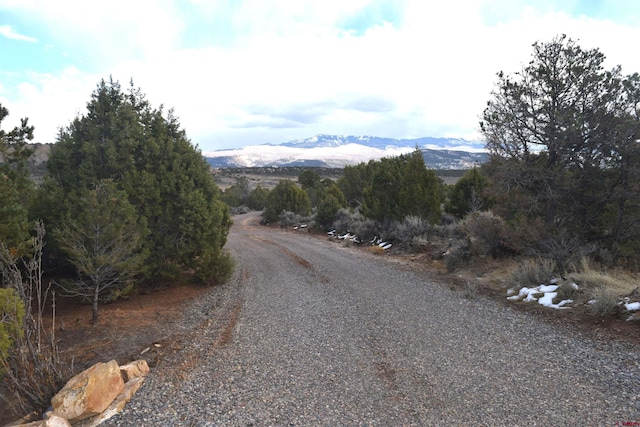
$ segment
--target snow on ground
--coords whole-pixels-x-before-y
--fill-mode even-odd
[[[636,311],[640,310],[640,302],[633,302],[631,303],[626,303],[624,304],[627,311]]]
[[[563,300],[555,304],[553,303],[553,299],[557,297],[558,293],[556,291],[559,286],[555,284],[555,279],[548,285],[540,285],[533,288],[525,287],[521,288],[517,294],[515,294],[516,291],[512,288],[507,291],[508,296],[507,299],[511,301],[519,301],[521,300],[527,302],[536,301],[540,304],[546,307],[558,309],[568,309],[567,304],[573,303],[573,300]]]
[[[553,303],[558,294],[557,289],[560,287],[556,284],[558,279],[553,279],[547,285],[543,284],[533,288],[523,287],[519,290],[513,288],[507,289],[507,300],[512,301],[518,301],[529,302],[536,301],[543,306],[556,309],[568,309],[572,307],[568,305],[574,303],[574,300],[568,299]],[[630,297],[624,297],[619,303],[629,312],[640,311],[640,302],[631,302]],[[568,284],[577,291],[580,287],[575,283]],[[586,304],[595,304],[596,300],[590,300]]]

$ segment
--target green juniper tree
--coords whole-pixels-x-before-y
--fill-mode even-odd
[[[212,283],[224,278],[232,267],[231,259],[222,251],[231,223],[228,207],[220,200],[220,193],[199,150],[192,145],[172,111],[165,114],[162,107],[152,108],[142,93],[131,85],[127,93],[122,90],[119,83],[110,79],[99,83],[87,105],[87,113],[77,117],[65,128],[61,130],[48,162],[49,176],[42,195],[45,205],[42,209],[49,226],[60,228],[68,218],[79,218],[81,201],[85,194],[103,180],[111,180],[117,189],[125,192],[141,221],[145,222],[149,233],[142,246],[149,255],[146,262],[148,277],[170,279],[182,277],[187,273],[197,280]]]
[[[414,216],[426,219],[433,223],[439,222],[440,216],[440,190],[441,182],[434,172],[425,167],[424,159],[420,150],[416,149],[413,153],[392,158],[384,158],[376,162],[371,162],[366,166],[372,170],[369,174],[371,178],[370,184],[363,190],[364,206],[364,212],[366,216],[381,222],[390,221],[399,221],[408,216]]]
[[[259,210],[263,210],[266,206],[268,194],[269,194],[269,190],[262,187],[259,185],[251,191],[248,196],[246,201],[247,205],[250,209]]]
[[[465,217],[468,213],[477,211],[487,209],[489,204],[484,194],[484,188],[487,184],[487,178],[483,176],[479,168],[474,167],[466,172],[453,186],[450,191],[445,210],[449,213],[460,219]]]
[[[281,180],[269,193],[266,206],[263,213],[263,217],[270,222],[276,222],[282,211],[292,212],[299,215],[308,215],[311,208],[311,203],[308,194],[294,182],[290,180]]]

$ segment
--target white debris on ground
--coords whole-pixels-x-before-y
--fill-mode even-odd
[[[559,286],[555,284],[557,280],[553,280],[547,285],[541,285],[532,288],[526,287],[521,288],[516,295],[516,290],[512,288],[507,291],[508,296],[507,299],[511,301],[522,301],[527,302],[536,301],[540,304],[546,307],[558,309],[566,309],[571,308],[565,305],[575,302],[571,299],[563,300],[555,304],[553,302],[554,298],[556,298],[558,294],[556,291]]]
[[[342,240],[351,241],[357,244],[363,243],[362,239],[358,236],[349,232],[348,230],[343,234],[338,234],[334,228],[326,234],[330,237],[335,239]],[[393,245],[392,243],[384,241],[380,238],[378,236],[374,236],[370,243],[372,245],[376,245],[385,250],[390,249]]]
[[[568,309],[572,307],[568,305],[574,303],[574,300],[568,299],[553,303],[553,301],[558,295],[557,289],[559,288],[557,279],[552,279],[548,285],[542,284],[536,287],[522,287],[519,291],[514,288],[507,289],[507,300],[512,301],[518,301],[529,302],[536,301],[543,306],[556,309]],[[623,305],[627,312],[640,311],[640,302],[633,302],[629,297],[625,297],[620,300],[619,305]],[[570,283],[569,286],[575,290],[581,289],[576,283]],[[595,304],[597,300],[591,299],[586,304],[591,305]]]

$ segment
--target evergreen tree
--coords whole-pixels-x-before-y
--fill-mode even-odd
[[[450,191],[445,210],[449,213],[460,219],[465,217],[468,213],[476,211],[483,210],[488,208],[488,202],[484,195],[484,188],[487,184],[487,179],[483,176],[478,168],[474,167],[465,173],[453,186]]]
[[[225,203],[231,207],[237,207],[246,204],[248,197],[250,193],[249,188],[249,181],[247,177],[242,176],[237,178],[235,184],[225,190],[222,194],[221,198]]]
[[[315,217],[316,227],[322,230],[329,230],[332,226],[338,212],[343,206],[339,200],[332,194],[327,194],[323,200],[320,203],[317,208]]]
[[[364,195],[365,189],[371,185],[371,174],[373,171],[374,160],[369,163],[370,164],[362,163],[352,166],[345,166],[343,176],[339,179],[337,184],[346,198],[349,207],[356,208],[362,205],[364,201]]]
[[[377,162],[370,162],[367,167],[371,169],[371,183],[364,191],[364,212],[366,216],[381,222],[402,220],[406,216],[414,216],[429,220],[432,224],[438,222],[440,218],[440,188],[442,184],[435,172],[427,169],[421,151],[417,149],[412,153],[394,158],[384,158]]]
[[[231,222],[228,208],[220,200],[220,193],[199,150],[191,144],[172,111],[165,115],[162,108],[153,109],[139,90],[131,86],[127,93],[123,92],[118,82],[102,80],[98,85],[87,105],[87,114],[78,117],[66,128],[61,130],[48,162],[49,180],[45,183],[43,198],[47,205],[57,209],[42,209],[50,226],[61,228],[66,218],[78,218],[78,207],[84,194],[102,180],[112,180],[117,189],[126,192],[129,202],[136,208],[139,219],[145,221],[150,235],[144,242],[144,248],[149,254],[147,261],[149,274],[156,278],[176,278],[188,271],[194,272],[192,277],[214,281],[210,271],[223,271],[229,260],[222,252]]]
[[[306,190],[314,187],[321,182],[321,176],[312,170],[306,169],[299,174],[298,178],[298,182],[302,188],[302,189]]]
[[[269,193],[267,200],[267,204],[263,213],[263,217],[270,222],[276,222],[281,212],[284,211],[292,212],[299,215],[308,215],[311,208],[310,200],[306,192],[290,180],[281,180]]]
[[[29,235],[29,228],[28,209],[34,189],[29,177],[26,162],[32,151],[28,149],[26,145],[29,140],[33,139],[33,126],[28,126],[28,118],[21,119],[21,125],[7,132],[0,128],[0,239],[11,251],[14,256],[21,256],[24,252]],[[8,110],[0,104],[0,123],[9,115]]]
[[[637,182],[638,141],[640,134],[638,107],[640,103],[640,77],[636,74],[624,77],[619,66],[606,71],[603,67],[605,57],[598,49],[584,50],[565,35],[546,43],[534,43],[533,58],[523,70],[512,75],[498,74],[498,81],[482,117],[481,128],[493,157],[485,170],[492,173],[488,189],[496,200],[495,208],[508,220],[543,221],[550,232],[550,240],[569,234],[585,243],[603,245],[615,253],[624,244],[637,239],[639,219],[635,209],[639,204],[638,187],[631,182]]]
[[[258,185],[257,187],[250,192],[247,198],[247,206],[251,209],[262,211],[265,207],[267,203],[267,199],[270,191]]]
[[[144,220],[140,220],[134,206],[130,204],[124,191],[118,191],[112,181],[102,181],[97,184],[96,188],[82,195],[77,217],[67,219],[54,235],[78,272],[78,279],[64,287],[73,296],[80,296],[92,303],[93,311],[93,325],[98,322],[98,302],[113,300],[118,291],[131,284],[132,280],[142,271],[147,254],[142,248],[142,243],[148,232]]]

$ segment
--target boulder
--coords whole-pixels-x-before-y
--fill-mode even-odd
[[[125,365],[120,366],[120,370],[125,383],[129,381],[134,378],[143,377],[147,375],[150,371],[147,363],[145,359],[141,359]]]
[[[145,377],[136,377],[138,378],[133,378],[125,384],[124,390],[111,404],[107,409],[100,414],[90,418],[83,420],[82,425],[84,427],[96,427],[100,425],[105,421],[109,419],[123,410],[126,404],[130,401],[133,396],[144,383]]]
[[[97,415],[104,411],[124,389],[124,382],[117,362],[113,360],[107,363],[98,363],[70,379],[62,390],[51,399],[53,412],[73,423]]]

